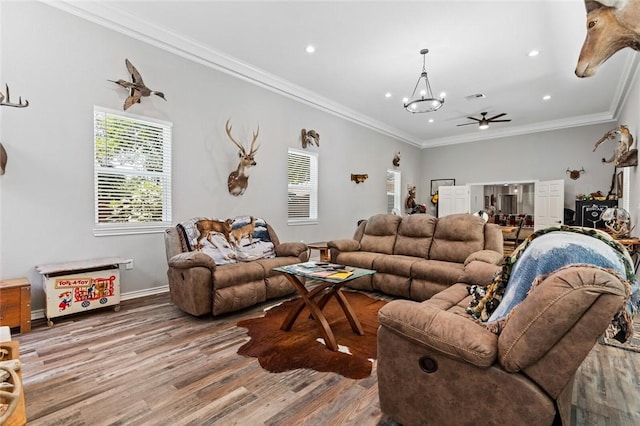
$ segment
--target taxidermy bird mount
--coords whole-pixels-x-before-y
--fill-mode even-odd
[[[9,88],[7,83],[5,86],[6,98],[6,102],[5,100],[5,96],[0,91],[0,106],[7,106],[19,108],[24,108],[30,105],[26,98],[23,104],[21,97],[19,97],[19,102],[17,103],[12,103],[10,100],[10,93]]]
[[[120,79],[116,81],[112,80],[107,80],[117,84],[120,86],[129,90],[129,95],[124,103],[123,109],[126,110],[134,104],[136,103],[140,103],[141,97],[147,97],[151,95],[155,95],[166,101],[165,95],[162,92],[149,89],[144,83],[142,77],[138,71],[128,59],[125,59],[126,66],[131,76],[131,82]]]
[[[392,161],[392,163],[395,167],[399,167],[400,161],[400,152],[397,152],[394,157]]]
[[[318,148],[319,146],[319,141],[320,135],[314,130],[310,130],[302,129],[301,132],[301,136],[302,146],[305,150],[306,149],[308,145],[312,145],[315,144]]]
[[[622,125],[617,128],[615,128],[604,134],[596,143],[593,150],[595,152],[599,145],[606,140],[615,140],[619,135],[620,140],[619,140],[612,157],[608,159],[602,158],[602,163],[611,163],[613,162],[616,167],[622,167],[637,166],[638,162],[637,155],[637,149],[629,149],[633,144],[634,140],[627,126]]]

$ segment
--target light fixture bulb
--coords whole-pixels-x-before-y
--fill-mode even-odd
[[[479,129],[482,130],[484,130],[489,128],[489,124],[487,123],[482,123],[479,125]]]

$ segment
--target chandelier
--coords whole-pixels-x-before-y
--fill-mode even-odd
[[[439,98],[434,98],[425,67],[425,60],[426,54],[430,51],[427,49],[423,49],[419,52],[423,57],[423,64],[422,71],[418,79],[412,94],[410,98],[403,104],[406,110],[412,113],[423,113],[436,111],[442,107],[445,101],[443,95]],[[419,89],[422,80],[424,80],[424,89]]]

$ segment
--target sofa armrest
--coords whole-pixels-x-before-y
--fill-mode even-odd
[[[327,245],[329,249],[333,248],[341,252],[349,252],[356,251],[360,250],[360,245],[359,241],[352,239],[342,239],[338,240],[327,241]]]
[[[299,242],[285,242],[275,246],[275,252],[278,257],[286,257],[291,256],[296,257],[300,257],[301,254],[307,252],[308,248],[306,244]]]
[[[476,260],[474,260],[465,265],[462,273],[456,282],[472,285],[486,286],[493,281],[494,277],[502,270],[501,266]]]
[[[438,351],[456,360],[461,360],[478,367],[487,368],[494,364],[497,359],[498,349],[498,336],[492,333],[481,325],[476,323],[472,320],[450,312],[442,310],[425,302],[421,303],[405,300],[395,300],[384,306],[378,313],[381,327],[387,327],[397,334],[420,344]]]
[[[181,269],[187,269],[195,267],[204,267],[209,268],[212,272],[215,271],[216,267],[215,261],[209,256],[203,253],[199,252],[187,252],[178,254],[170,258],[168,262],[169,266],[174,268]]]
[[[465,266],[473,261],[482,261],[491,264],[498,265],[503,259],[503,255],[500,253],[493,250],[481,250],[470,254],[465,260],[464,264]]]

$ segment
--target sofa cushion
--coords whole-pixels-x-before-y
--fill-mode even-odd
[[[394,254],[401,255],[414,256],[424,258],[428,258],[429,250],[438,218],[425,214],[416,214],[403,218],[398,228],[398,233],[394,248]]]
[[[396,238],[397,230],[402,218],[401,216],[385,214],[373,215],[367,222],[360,243],[362,251],[388,254],[392,254]]]
[[[343,252],[339,253],[337,257],[336,262],[340,264],[350,266],[368,269],[374,269],[373,264],[375,259],[380,258],[387,257],[383,254],[363,251],[358,251],[356,252]]]
[[[436,225],[432,244],[429,253],[429,259],[461,263],[462,264],[471,253],[484,249],[484,221],[479,217],[467,214],[455,214],[439,218]]]
[[[431,281],[449,284],[450,285],[456,283],[458,279],[464,270],[464,266],[460,263],[435,260],[421,260],[412,264],[411,271],[411,277],[421,279],[427,279]]]
[[[395,255],[388,255],[384,256],[379,256],[374,259],[372,269],[376,270],[377,273],[386,273],[403,276],[409,278],[411,275],[411,268],[413,264],[420,261],[421,259],[416,257]]]
[[[217,267],[214,276],[214,286],[216,289],[234,286],[243,283],[260,280],[264,280],[265,276],[265,271],[262,265],[257,262],[249,262],[247,263],[238,263],[225,265]]]

